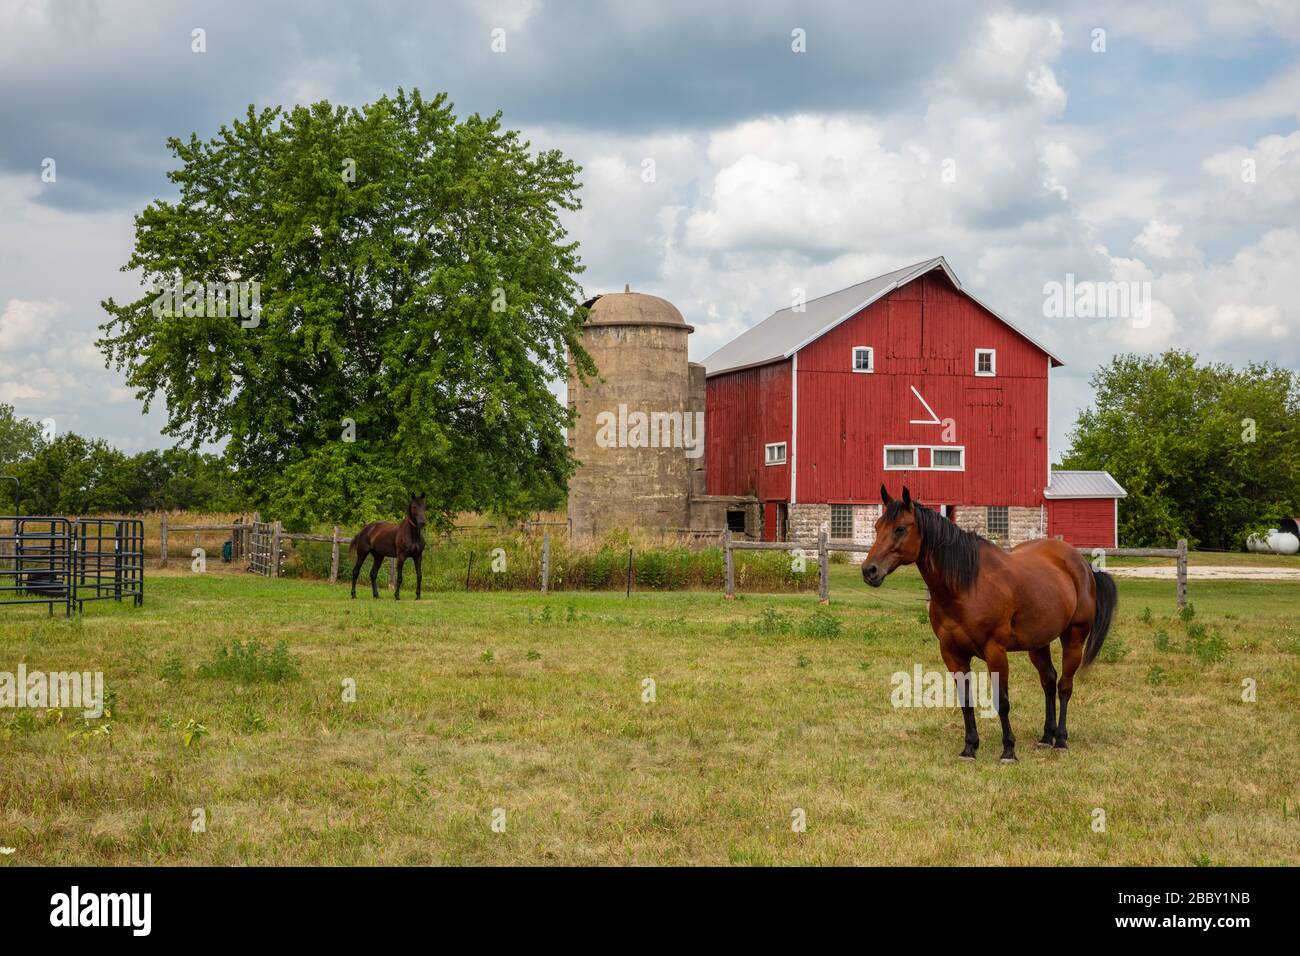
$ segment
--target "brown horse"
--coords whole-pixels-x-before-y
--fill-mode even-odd
[[[426,507],[424,495],[417,495],[411,499],[405,516],[400,523],[377,522],[366,525],[353,538],[349,548],[354,557],[351,597],[356,599],[356,584],[367,555],[374,555],[370,576],[373,597],[378,598],[377,579],[383,558],[392,557],[396,559],[395,601],[400,599],[404,563],[408,557],[413,558],[416,575],[416,600],[420,600],[422,581],[422,555],[425,544],[422,533],[426,523]]]
[[[1046,717],[1040,745],[1067,749],[1067,710],[1076,670],[1096,658],[1106,636],[1117,601],[1116,585],[1110,576],[1091,567],[1075,548],[1058,540],[1040,539],[1024,542],[1008,552],[911,499],[906,486],[901,500],[892,499],[882,484],[883,512],[875,527],[877,537],[861,567],[865,583],[877,588],[896,567],[915,563],[930,592],[929,619],[945,664],[956,681],[965,727],[965,746],[960,757],[973,760],[979,743],[970,676],[971,657],[982,658],[996,681],[1004,748],[1002,761],[1015,762],[1015,739],[1009,722],[1008,651],[1027,651],[1038,672],[1045,697]],[[1049,646],[1059,635],[1062,643],[1062,674],[1058,682]],[[1055,698],[1059,691],[1060,719],[1056,717]]]

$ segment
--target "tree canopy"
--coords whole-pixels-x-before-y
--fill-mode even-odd
[[[568,351],[587,373],[592,363],[581,347],[580,260],[559,219],[561,211],[579,208],[577,166],[556,151],[530,152],[529,144],[500,126],[500,116],[456,118],[446,99],[399,91],[358,109],[328,104],[254,110],[210,139],[168,140],[180,166],[168,175],[180,188],[176,201],[154,201],[136,217],[135,248],[124,269],[138,269],[153,290],[181,285],[187,294],[156,309],[156,290],[130,303],[103,302],[109,316],[99,345],[148,407],[157,394],[167,402],[167,433],[190,443],[227,441],[227,453],[254,500],[291,525],[323,520],[353,522],[399,510],[410,492],[427,494],[432,519],[467,509],[517,513],[558,501],[573,467],[563,437],[570,416],[548,387],[565,374]],[[184,283],[258,283],[260,315],[230,317]]]
[[[31,458],[42,445],[42,431],[37,423],[29,419],[17,417],[13,406],[0,402],[0,471],[9,472],[18,462]]]
[[[1081,414],[1071,435],[1071,447],[1062,462],[1064,468],[1107,469],[1129,493],[1120,506],[1120,538],[1127,546],[1165,546],[1184,536],[1193,546],[1240,550],[1247,533],[1276,524],[1278,517],[1300,515],[1300,374],[1268,363],[1253,363],[1239,370],[1225,364],[1199,364],[1194,354],[1171,350],[1157,357],[1119,355],[1093,375],[1096,405]]]

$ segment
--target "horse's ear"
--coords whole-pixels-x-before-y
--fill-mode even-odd
[[[888,492],[884,483],[883,482],[880,488],[882,503],[887,506],[891,503],[893,499]]]
[[[903,508],[910,510],[912,507],[912,501],[908,487],[904,485],[902,494]]]

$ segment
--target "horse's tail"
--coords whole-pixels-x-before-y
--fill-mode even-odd
[[[1095,584],[1096,596],[1093,622],[1085,643],[1083,663],[1085,666],[1091,663],[1100,651],[1111,625],[1113,614],[1118,602],[1117,587],[1113,578],[1104,571],[1092,570]]]
[[[359,532],[351,537],[349,544],[349,554],[355,564],[357,554],[359,553],[359,547],[367,528],[362,528]]]

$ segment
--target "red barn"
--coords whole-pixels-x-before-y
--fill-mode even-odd
[[[1115,546],[1115,522],[1104,535],[1099,515],[1113,516],[1122,490],[1112,481],[1070,486],[1091,496],[1050,492],[1068,473],[1050,471],[1048,452],[1048,402],[1050,370],[1064,363],[964,290],[942,257],[909,266],[773,314],[707,358],[706,434],[709,495],[756,495],[764,504],[763,537],[768,540],[807,539],[825,525],[833,537],[870,543],[884,482],[896,496],[905,482],[917,499],[941,509],[960,524],[1008,544],[1055,533],[1081,546]]]

